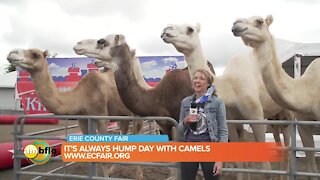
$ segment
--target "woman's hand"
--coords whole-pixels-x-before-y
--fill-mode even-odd
[[[215,162],[213,169],[213,172],[214,176],[220,175],[222,171],[222,169],[223,163],[221,162]]]
[[[187,115],[184,119],[184,124],[186,125],[191,123],[196,122],[197,118],[197,115]]]

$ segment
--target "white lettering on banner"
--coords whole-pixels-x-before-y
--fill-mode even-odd
[[[65,145],[64,147],[64,151],[69,151],[67,152],[71,151],[76,152],[77,150],[77,146],[75,145]]]
[[[40,101],[38,101],[37,105],[38,103],[38,111],[41,111],[41,105],[42,105]]]
[[[137,148],[138,147],[134,145],[124,146],[114,145],[116,146],[112,146],[112,151],[121,152],[132,152],[136,150]]]
[[[112,136],[85,136],[84,140],[90,142],[105,142],[112,141]]]
[[[176,146],[168,145],[164,145],[162,146],[156,146],[157,151],[160,152],[176,152],[177,151],[177,147]]]
[[[114,141],[128,141],[128,136],[114,136]]]
[[[39,100],[37,102],[37,97],[35,97],[31,99],[31,97],[26,98],[27,101],[26,102],[27,105],[26,110],[28,111],[32,110],[30,111],[46,111],[46,109]]]
[[[99,159],[130,159],[130,153],[93,153],[89,152],[87,153],[83,153],[77,152],[79,153],[65,153],[63,154],[66,159],[88,159],[92,160]]]
[[[32,101],[30,101],[31,97],[26,98],[27,100],[27,110],[30,110],[30,105],[33,111],[35,110],[34,102],[36,101],[36,98],[33,98]]]
[[[152,145],[147,145],[145,146],[139,145],[139,152],[152,152],[154,148],[154,146]]]
[[[210,145],[203,146],[201,145],[188,145],[184,146],[179,146],[179,151],[182,152],[210,152],[211,148],[210,150]]]
[[[81,145],[79,151],[80,152],[106,152],[110,151],[110,145],[98,146],[100,145]]]

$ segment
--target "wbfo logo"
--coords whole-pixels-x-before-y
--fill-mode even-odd
[[[57,154],[56,149],[51,148],[49,144],[47,142],[39,140],[35,141],[31,144],[27,145],[24,149],[24,154],[32,163],[37,164],[44,164],[49,161],[52,155],[53,154]]]

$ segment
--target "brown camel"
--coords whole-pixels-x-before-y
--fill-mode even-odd
[[[190,80],[187,69],[178,69],[171,71],[168,75],[167,73],[155,88],[147,88],[138,83],[139,78],[132,76],[134,64],[133,62],[138,61],[137,57],[135,55],[135,50],[131,50],[131,58],[127,61],[113,61],[113,58],[109,55],[109,51],[112,46],[109,46],[110,36],[113,35],[109,35],[104,38],[98,40],[90,39],[83,40],[78,43],[83,44],[83,49],[80,53],[76,51],[77,54],[99,59],[97,65],[104,67],[104,62],[111,63],[116,63],[119,69],[115,71],[115,77],[119,94],[124,104],[135,114],[143,116],[166,116],[171,117],[177,120],[179,119],[180,107],[182,99],[187,96],[193,93]],[[158,124],[164,132],[170,134],[173,124],[159,120]],[[117,35],[113,37],[125,43],[125,37],[122,35]],[[207,65],[212,68],[212,64]],[[213,72],[215,70],[209,69]]]
[[[240,36],[242,39],[245,45],[253,48],[253,54],[258,58],[252,59],[257,62],[257,69],[262,75],[263,80],[269,93],[276,102],[287,109],[294,111],[295,115],[298,120],[320,120],[320,112],[319,110],[320,106],[318,93],[320,88],[320,84],[318,80],[320,76],[320,58],[315,59],[308,67],[305,72],[300,78],[294,79],[289,76],[282,68],[281,64],[276,54],[276,50],[274,40],[269,30],[269,26],[273,23],[273,18],[270,14],[266,19],[257,16],[235,20],[232,30],[235,36]],[[298,126],[298,128],[304,147],[315,147],[312,131],[310,126]],[[309,172],[318,172],[314,152],[306,152]]]
[[[93,115],[130,116],[132,114],[123,104],[119,96],[116,86],[114,76],[112,71],[108,71],[103,73],[95,72],[91,72],[81,79],[77,86],[73,89],[71,91],[65,92],[60,91],[55,85],[48,70],[48,65],[45,59],[48,54],[47,50],[43,52],[38,49],[32,49],[26,50],[20,49],[16,49],[9,52],[8,59],[10,63],[17,65],[29,72],[32,78],[37,93],[42,104],[51,112],[55,114],[66,115]],[[107,134],[107,124],[108,120],[98,120],[97,124],[98,134]],[[129,121],[120,121],[120,129],[125,135],[128,131]],[[79,125],[83,134],[88,134],[88,125],[86,121],[79,121]],[[133,133],[138,134],[142,126],[142,121],[134,121]],[[103,176],[109,176],[108,170],[106,165],[103,165]],[[137,172],[137,179],[142,179],[142,171],[140,167]]]

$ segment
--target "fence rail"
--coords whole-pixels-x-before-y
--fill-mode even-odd
[[[66,136],[69,128],[74,128],[78,126],[66,126],[63,128],[59,128],[32,133],[24,134],[24,123],[26,118],[44,118],[69,119],[88,120],[89,128],[89,134],[95,134],[96,130],[96,125],[95,120],[103,119],[118,120],[116,121],[127,120],[145,120],[149,121],[153,120],[160,121],[168,121],[174,125],[177,129],[177,123],[174,119],[167,117],[140,117],[136,116],[132,117],[124,116],[75,116],[53,115],[23,115],[16,120],[14,124],[14,179],[19,180],[22,175],[37,176],[35,179],[42,177],[77,178],[78,179],[115,179],[113,178],[96,177],[96,163],[89,163],[89,173],[87,176],[79,175],[61,174],[53,173],[74,164],[75,163],[70,163],[62,167],[57,168],[47,173],[33,172],[28,172],[22,171],[28,168],[27,167],[21,168],[21,159],[23,159],[22,142],[25,139],[52,139],[67,140],[63,137],[41,136],[41,134],[62,130],[66,130]],[[244,173],[251,173],[283,175],[289,176],[290,180],[296,180],[297,176],[320,177],[320,174],[307,172],[297,172],[296,167],[296,151],[313,151],[311,152],[320,151],[320,148],[296,147],[296,131],[297,125],[320,125],[320,122],[316,121],[296,121],[274,120],[228,120],[227,124],[263,124],[288,125],[292,126],[291,137],[291,147],[287,148],[291,153],[290,156],[290,167],[289,171],[266,170],[250,169],[227,168],[223,168],[223,172]],[[122,164],[141,165],[171,167],[178,167],[178,163],[111,163],[114,164]],[[55,157],[54,160],[61,160],[61,157]],[[176,133],[175,137],[177,137]]]

